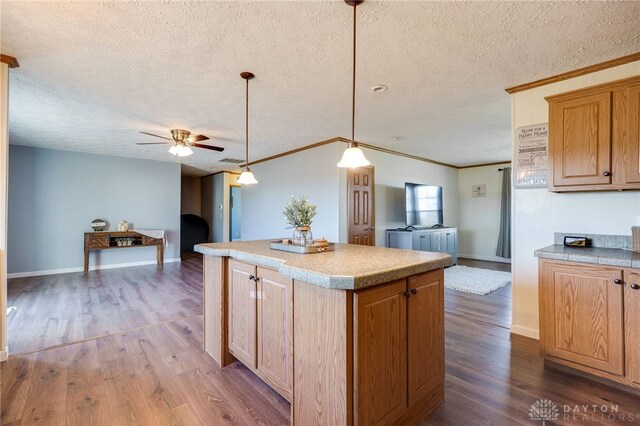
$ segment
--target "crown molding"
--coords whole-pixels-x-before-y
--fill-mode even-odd
[[[507,93],[511,94],[561,81],[580,76],[636,61],[640,60],[640,52],[636,53],[610,60],[571,71],[523,84],[504,89]]]
[[[7,64],[9,68],[17,68],[20,66],[16,58],[8,55],[0,54],[0,62],[3,63]]]

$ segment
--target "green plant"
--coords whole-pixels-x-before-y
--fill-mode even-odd
[[[313,218],[316,214],[316,205],[310,204],[306,196],[301,196],[299,200],[292,196],[290,200],[284,207],[283,213],[287,221],[287,223],[295,227],[299,227],[310,226]]]

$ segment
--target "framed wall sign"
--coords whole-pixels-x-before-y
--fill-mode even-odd
[[[548,169],[548,123],[538,124],[520,127],[515,132],[515,155],[513,179],[515,188],[544,188],[548,187],[547,175]]]

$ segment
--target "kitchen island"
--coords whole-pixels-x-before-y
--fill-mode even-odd
[[[443,268],[452,264],[451,256],[444,254],[342,244],[336,244],[334,252],[298,254],[272,250],[268,240],[196,245],[195,250],[204,254],[204,283],[205,349],[222,368],[238,359],[291,403],[291,423],[299,425],[362,425],[389,424],[422,418],[442,402],[444,395],[444,295]]]

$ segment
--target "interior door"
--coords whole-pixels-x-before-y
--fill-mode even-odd
[[[363,167],[361,168],[348,169],[347,174],[348,185],[347,189],[348,195],[348,243],[353,244],[375,246],[375,230],[374,225],[375,221],[374,192],[374,167]]]
[[[228,322],[229,350],[239,361],[252,368],[256,368],[256,289],[256,267],[230,258],[228,265],[229,318]]]
[[[408,371],[408,397],[409,407],[421,400],[437,385],[444,381],[444,282],[443,269],[409,277],[407,286],[411,295],[408,300],[407,307]]]

